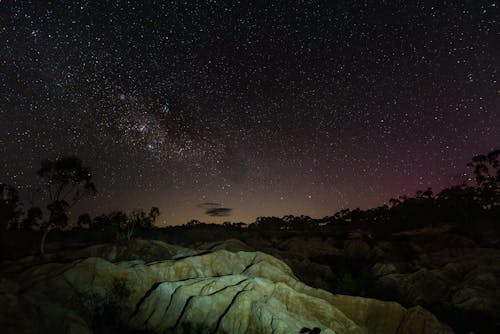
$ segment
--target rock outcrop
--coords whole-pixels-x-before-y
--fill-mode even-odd
[[[0,324],[2,333],[14,333],[18,334],[31,333],[68,333],[91,334],[92,332],[87,322],[73,311],[49,300],[46,296],[38,293],[30,292],[20,292],[18,285],[11,281],[0,280]]]
[[[416,262],[417,268],[411,272],[398,272],[397,267],[391,264],[376,264],[373,269],[378,277],[376,284],[384,291],[392,293],[399,300],[411,305],[425,305],[426,307],[444,310],[451,314],[463,314],[465,319],[458,319],[463,323],[462,327],[468,325],[464,323],[468,320],[475,322],[471,328],[483,327],[500,329],[500,251],[493,249],[470,249],[468,253],[463,255],[450,254],[449,250],[422,255]],[[482,321],[488,323],[478,323],[478,318]],[[474,319],[472,315],[479,317]],[[468,314],[470,319],[466,319]]]
[[[7,271],[21,271],[25,268],[46,263],[66,263],[91,257],[98,257],[111,262],[116,262],[138,260],[138,261],[149,262],[172,259],[189,256],[202,252],[194,249],[168,244],[164,242],[156,240],[138,240],[125,241],[114,243],[109,243],[99,244],[77,248],[70,248],[63,251],[54,251],[43,256],[30,256],[12,261],[6,261],[2,263],[4,273]]]
[[[18,288],[0,295],[3,301],[15,300],[20,301],[29,296],[39,296],[33,301],[35,309],[44,303],[50,303],[50,310],[67,310],[57,319],[65,319],[66,326],[59,326],[55,332],[62,333],[87,333],[99,317],[105,317],[120,328],[157,333],[173,332],[178,333],[298,333],[304,328],[318,328],[323,333],[450,333],[450,329],[441,323],[429,312],[421,308],[407,309],[396,303],[364,298],[338,295],[310,287],[299,281],[285,263],[269,255],[259,252],[231,252],[221,250],[212,252],[147,263],[141,260],[113,263],[101,258],[91,257],[67,263],[50,263],[34,266],[14,275],[12,271],[6,271],[10,279],[18,281]],[[40,328],[41,320],[50,322],[52,318],[26,313],[25,317]],[[1,317],[0,326],[12,325],[7,317]],[[11,332],[35,333],[24,328],[19,331],[10,326]]]
[[[243,251],[254,251],[256,250],[245,243],[237,239],[229,239],[221,242],[205,243],[196,248],[198,249],[215,251],[220,250],[227,250],[232,252]]]

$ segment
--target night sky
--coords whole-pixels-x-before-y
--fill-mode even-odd
[[[26,203],[33,195],[40,160],[75,154],[92,168],[98,196],[83,202],[80,209],[96,213],[158,206],[163,213],[159,220],[164,224],[180,224],[194,218],[209,222],[226,220],[252,222],[257,216],[295,214],[323,217],[344,208],[379,206],[394,197],[431,186],[436,190],[468,179],[466,163],[474,154],[486,153],[500,145],[499,41],[499,5],[490,1],[225,1],[0,1],[0,181],[20,187]],[[204,212],[214,213],[231,214],[226,217],[211,217]]]

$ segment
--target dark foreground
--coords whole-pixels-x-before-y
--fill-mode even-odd
[[[64,233],[51,235],[46,256],[24,254],[22,258],[4,261],[1,268],[2,327],[13,333],[31,333],[30,327],[44,332],[109,332],[244,333],[290,333],[318,329],[324,334],[332,330],[338,333],[487,333],[500,332],[500,251],[495,244],[473,238],[447,226],[404,231],[381,237],[356,229],[326,233],[279,231],[262,233],[255,231],[208,226],[204,225],[149,232],[145,237],[164,241],[135,240],[108,242],[102,233],[89,245],[90,235]],[[37,234],[31,232],[34,254]],[[26,244],[29,237],[22,236]]]

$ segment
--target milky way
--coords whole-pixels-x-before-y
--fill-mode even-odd
[[[26,194],[32,193],[39,160],[76,153],[93,170],[98,196],[81,207],[93,213],[118,209],[159,206],[163,223],[176,224],[195,218],[207,221],[242,220],[249,222],[261,215],[308,214],[319,218],[344,208],[377,206],[400,194],[410,194],[430,186],[438,189],[469,178],[465,164],[472,155],[486,152],[500,145],[500,104],[498,78],[499,40],[499,7],[492,1],[454,1],[447,3],[392,1],[273,1],[266,5],[252,1],[115,1],[53,1],[0,1],[0,104],[0,169],[1,181],[18,186]],[[199,205],[210,201],[232,209],[230,217],[209,217]]]

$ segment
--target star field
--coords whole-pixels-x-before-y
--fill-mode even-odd
[[[221,222],[221,218],[206,216],[199,203],[214,202],[233,210],[229,219],[249,222],[262,215],[307,214],[319,218],[343,208],[379,206],[392,197],[431,187],[437,189],[468,179],[465,163],[475,154],[488,152],[500,144],[499,50],[499,5],[493,1],[456,1],[436,3],[425,1],[273,1],[265,4],[257,1],[52,1],[0,1],[0,152],[4,158],[0,164],[1,181],[19,186],[28,195],[36,185],[35,172],[41,160],[74,153],[92,168],[98,196],[82,204],[82,209],[94,213],[116,209],[159,206],[165,224],[181,224],[193,218]]]

